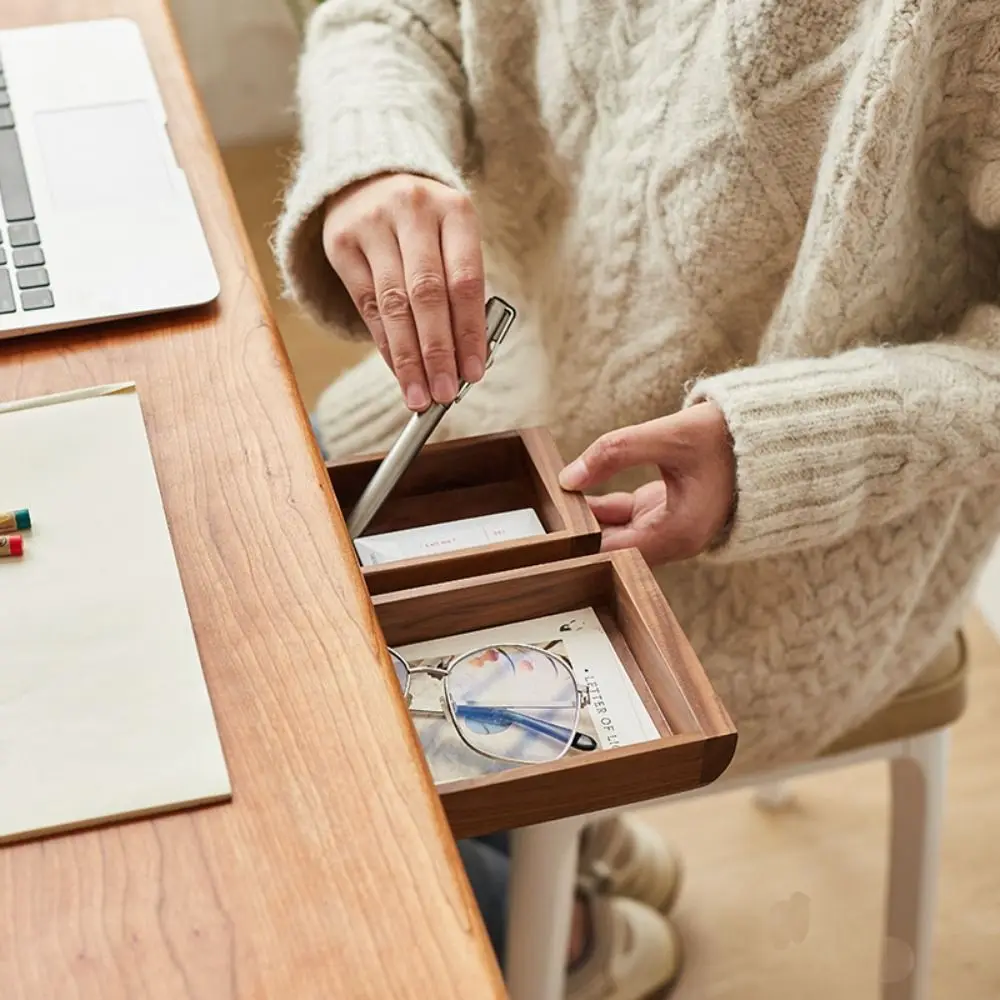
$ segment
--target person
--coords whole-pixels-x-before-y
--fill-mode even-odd
[[[320,442],[334,456],[387,447],[412,411],[454,396],[458,376],[481,382],[445,418],[441,436],[462,436],[535,423],[547,424],[568,460],[563,487],[588,492],[608,549],[634,545],[644,554],[741,733],[732,774],[811,758],[888,702],[913,680],[953,635],[1000,526],[1000,238],[1000,0],[797,0],[496,3],[489,0],[339,0],[321,5],[311,18],[299,72],[301,153],[276,231],[275,249],[288,289],[319,322],[352,337],[371,336],[378,352],[329,386],[314,413]],[[676,964],[624,975],[624,940],[645,957],[663,944],[633,929],[595,944],[607,967],[568,995],[628,999],[676,977]],[[483,378],[483,307],[488,289],[516,304],[521,317],[488,376]]]

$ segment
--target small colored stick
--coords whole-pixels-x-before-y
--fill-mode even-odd
[[[0,511],[0,534],[12,531],[21,531],[30,530],[31,526],[31,517],[28,509],[18,509],[20,510]]]
[[[0,558],[9,557],[19,557],[23,555],[23,539],[18,533],[13,535],[0,535]]]

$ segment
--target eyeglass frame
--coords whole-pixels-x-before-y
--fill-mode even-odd
[[[583,710],[591,704],[589,688],[579,683],[567,657],[534,644],[514,642],[488,644],[447,658],[445,666],[413,666],[408,659],[392,646],[387,646],[390,657],[395,656],[406,668],[406,685],[401,689],[409,714],[415,718],[446,719],[450,722],[464,744],[476,754],[502,762],[522,765],[536,763],[553,763],[560,760],[572,749],[588,752],[598,749],[598,742],[587,733],[579,732],[579,721]],[[577,696],[576,713],[572,729],[540,720],[532,720],[536,730],[546,727],[564,729],[568,736],[561,752],[549,761],[527,761],[490,752],[475,746],[466,736],[458,720],[448,682],[448,677],[457,662],[503,647],[515,648],[541,654],[566,670]],[[414,709],[409,679],[416,674],[425,674],[442,681],[441,709]],[[510,713],[510,709],[483,707],[484,711]],[[530,730],[533,726],[524,726]]]

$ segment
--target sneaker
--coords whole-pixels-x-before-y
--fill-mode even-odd
[[[629,815],[621,814],[589,824],[583,831],[580,848],[580,875],[583,880],[605,895],[622,896],[644,903],[665,916],[670,912],[678,896],[682,880],[682,869],[680,859],[657,832]]]
[[[588,943],[582,956],[567,972],[565,1000],[650,1000],[663,997],[678,981],[682,966],[682,949],[680,936],[670,922],[654,909],[632,899],[589,893],[587,897],[590,917],[590,930]]]

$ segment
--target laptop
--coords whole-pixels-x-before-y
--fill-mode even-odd
[[[205,304],[218,297],[219,282],[187,180],[174,155],[158,86],[137,25],[123,18],[0,31],[0,338]]]

